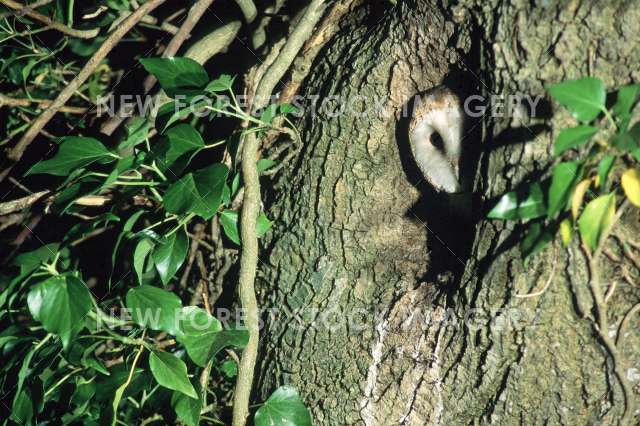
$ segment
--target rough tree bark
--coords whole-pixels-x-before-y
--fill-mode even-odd
[[[462,1],[455,6],[434,0],[399,0],[396,6],[365,2],[340,23],[341,29],[325,45],[303,87],[302,94],[354,100],[355,110],[366,115],[335,114],[340,106],[306,115],[300,124],[304,147],[277,181],[271,203],[277,225],[263,250],[260,283],[262,306],[280,309],[266,321],[259,390],[264,396],[278,384],[291,383],[298,388],[318,424],[572,424],[616,423],[624,408],[620,387],[611,373],[610,363],[595,333],[585,258],[576,245],[567,250],[556,242],[524,269],[513,240],[514,226],[481,219],[489,200],[529,177],[537,178],[549,161],[552,141],[559,129],[573,123],[566,113],[553,114],[540,103],[533,119],[521,109],[512,117],[483,117],[467,124],[465,174],[474,184],[474,217],[456,217],[449,208],[451,201],[428,190],[409,155],[404,108],[412,95],[446,81],[464,97],[477,92],[483,95],[544,95],[544,83],[587,75],[601,77],[609,88],[640,80],[640,2],[620,2],[609,6],[596,1],[549,2],[539,5],[522,1]],[[616,324],[639,296],[638,288],[620,286],[612,298],[611,323]],[[624,348],[627,375],[638,391],[638,333],[632,331]],[[636,211],[624,217],[623,226],[638,235],[638,217]],[[620,280],[620,267],[605,264],[605,280]],[[548,283],[550,287],[539,297],[517,298]],[[382,100],[379,110],[372,109],[375,100]]]

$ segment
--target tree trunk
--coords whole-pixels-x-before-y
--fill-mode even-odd
[[[595,333],[587,267],[578,245],[565,249],[557,241],[524,268],[514,242],[518,229],[508,224],[482,219],[491,200],[527,178],[537,178],[551,160],[550,149],[559,129],[573,123],[566,113],[550,113],[548,102],[537,105],[535,119],[520,108],[513,117],[484,116],[466,123],[464,174],[474,187],[473,218],[452,208],[461,202],[435,193],[426,185],[412,159],[407,138],[407,114],[412,96],[443,82],[462,95],[544,95],[543,84],[588,75],[600,77],[610,89],[640,79],[640,1],[605,6],[598,2],[548,2],[540,6],[520,1],[468,1],[454,7],[432,0],[398,0],[397,5],[363,2],[340,23],[340,31],[326,43],[302,89],[303,95],[352,101],[352,111],[340,114],[338,102],[326,102],[312,114],[308,108],[299,126],[305,146],[277,180],[271,210],[277,223],[262,255],[260,288],[263,307],[279,309],[267,318],[263,339],[260,393],[266,396],[277,384],[290,383],[299,389],[317,424],[568,424],[617,423],[625,405],[608,356]],[[639,333],[630,332],[624,348],[626,374],[638,391]],[[616,324],[639,296],[638,288],[626,286],[613,294],[610,324]],[[604,279],[612,282],[620,277],[619,265],[603,266]],[[638,217],[636,212],[625,216],[623,225],[638,233]],[[516,295],[540,289],[549,283],[548,289],[538,297],[521,298]]]

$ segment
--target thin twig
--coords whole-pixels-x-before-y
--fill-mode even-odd
[[[537,291],[526,294],[516,294],[515,297],[520,298],[527,298],[536,297],[542,295],[548,288],[555,277],[556,267],[558,263],[557,261],[552,261],[552,270],[543,288]],[[553,256],[556,257],[557,251],[556,247],[554,246]]]
[[[617,281],[613,281],[609,288],[608,289],[604,297],[604,300],[605,304],[608,303],[608,302],[613,295],[617,286]]]
[[[57,112],[71,97],[76,91],[94,72],[97,67],[107,55],[125,35],[130,30],[148,13],[166,1],[164,0],[150,0],[135,11],[116,28],[106,39],[76,76],[58,95],[48,108],[34,121],[13,149],[7,153],[7,157],[15,163],[20,160],[24,152],[29,145]],[[0,181],[2,181],[13,167],[13,163],[0,173]]]
[[[625,329],[631,319],[635,313],[640,312],[640,303],[635,304],[625,315],[618,328],[616,339],[616,347],[620,348],[622,339],[624,336]]]
[[[608,353],[613,364],[613,371],[622,389],[625,403],[621,424],[630,424],[630,419],[634,414],[634,397],[632,388],[627,379],[623,370],[622,360],[615,344],[609,335],[609,328],[607,315],[607,306],[603,296],[600,280],[600,273],[597,258],[585,244],[583,248],[586,255],[590,276],[589,284],[594,301],[596,316],[596,330]],[[597,250],[593,253],[599,253],[607,238],[603,238]]]
[[[207,272],[202,257],[202,253],[198,250],[198,264],[202,277],[200,281],[204,307],[208,314],[212,315],[211,307],[209,304],[208,293],[209,291],[206,278]],[[202,406],[206,406],[208,384],[213,362],[213,357],[207,363],[200,376],[200,382],[202,393]]]
[[[131,382],[135,371],[136,366],[141,355],[145,348],[144,343],[141,343],[132,363],[127,379],[116,391],[112,405],[113,411],[113,415],[112,426],[116,424],[118,407],[121,398],[124,392]],[[141,339],[144,340],[146,330],[144,330]]]
[[[42,108],[46,108],[51,105],[52,101],[47,99],[39,99],[17,98],[13,98],[0,94],[0,107],[6,106],[13,107],[28,107],[33,104],[38,104],[38,107]],[[63,106],[57,111],[64,113],[68,113],[81,115],[87,113],[88,108],[84,107],[68,106]]]
[[[0,0],[1,3],[10,8],[20,12],[16,15],[25,15],[35,20],[45,24],[47,27],[76,38],[89,39],[95,38],[99,32],[99,28],[88,30],[82,30],[74,29],[53,20],[47,16],[36,11],[32,8],[21,4],[12,0]]]
[[[31,206],[51,193],[49,190],[44,190],[24,197],[2,203],[0,203],[0,216],[10,214]],[[87,207],[101,207],[111,200],[111,196],[101,195],[87,195],[79,198],[73,201],[74,204]],[[54,200],[57,194],[49,197],[46,201],[47,204],[51,204]]]

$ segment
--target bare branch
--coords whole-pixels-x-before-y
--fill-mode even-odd
[[[12,98],[2,94],[0,94],[0,107],[6,106],[13,107],[28,107],[34,103],[39,105],[40,107],[45,108],[49,107],[53,101],[46,99],[39,99],[17,98]],[[85,114],[88,112],[88,108],[84,107],[66,106],[62,106],[58,111],[63,113],[80,114]]]

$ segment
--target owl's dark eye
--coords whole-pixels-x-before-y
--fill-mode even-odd
[[[433,132],[430,136],[430,143],[438,150],[442,152],[444,152],[444,144],[442,138],[438,132]]]

